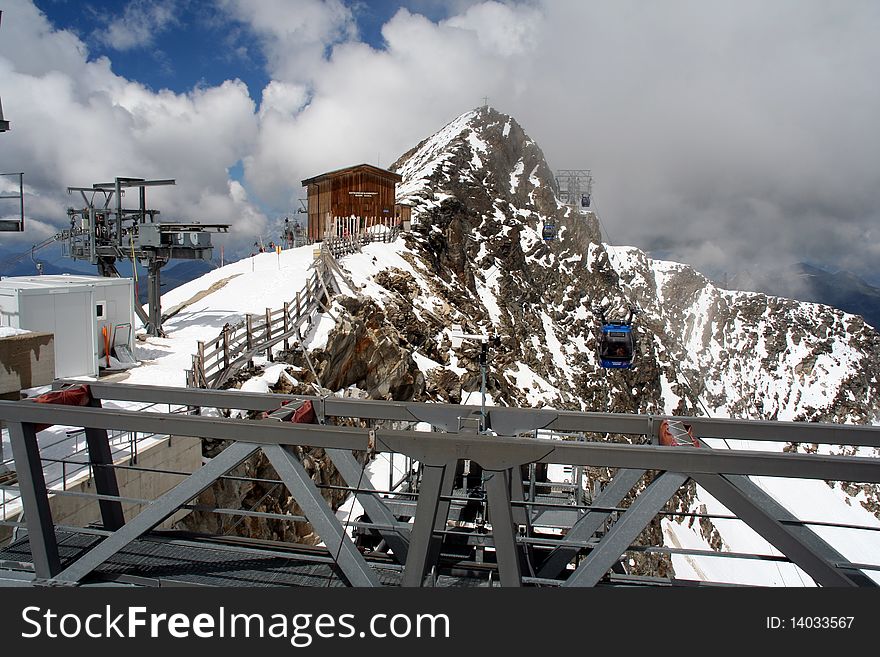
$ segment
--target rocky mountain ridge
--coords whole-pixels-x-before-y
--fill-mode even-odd
[[[399,159],[392,168],[403,176],[399,197],[413,206],[414,227],[398,254],[405,266],[377,263],[368,278],[378,285],[379,303],[393,314],[403,331],[402,343],[441,364],[469,358],[450,349],[444,329],[453,323],[500,336],[501,344],[493,356],[489,388],[499,403],[606,411],[702,414],[748,418],[872,422],[880,416],[877,358],[880,336],[860,318],[827,307],[758,294],[721,290],[687,265],[652,260],[640,249],[603,244],[596,215],[578,212],[557,200],[554,178],[539,148],[512,118],[485,107],[462,115]],[[633,370],[611,372],[598,367],[595,346],[599,306],[609,308],[609,316],[622,316],[628,306],[636,307],[639,350]],[[548,243],[540,237],[544,222],[557,224],[559,238]]]

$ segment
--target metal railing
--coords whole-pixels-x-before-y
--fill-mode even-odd
[[[265,411],[294,410],[300,402],[312,402],[320,424],[210,417],[0,401],[0,419],[8,421],[26,512],[32,578],[58,583],[78,583],[94,577],[116,577],[122,563],[130,577],[144,579],[128,555],[102,571],[102,565],[134,542],[162,540],[151,531],[220,479],[240,478],[238,466],[261,451],[278,475],[270,483],[284,486],[303,512],[296,515],[245,509],[210,508],[212,512],[293,522],[306,518],[324,543],[323,549],[289,543],[275,546],[275,555],[324,571],[327,577],[359,587],[391,582],[406,586],[429,585],[446,576],[510,585],[588,586],[621,582],[628,574],[611,572],[633,553],[792,562],[821,586],[874,586],[879,563],[854,563],[812,529],[829,525],[877,534],[877,527],[841,525],[798,516],[754,484],[749,475],[879,484],[880,480],[880,427],[832,424],[681,418],[496,407],[487,410],[490,435],[460,431],[462,420],[480,415],[478,406],[379,401],[96,383],[90,385],[93,399]],[[115,469],[96,446],[109,430],[152,432],[228,441],[228,447],[129,521],[116,512]],[[102,502],[103,539],[73,556],[61,557],[50,509],[39,501],[47,496],[35,430],[40,423],[84,427],[89,437],[97,498]],[[782,555],[688,549],[644,542],[644,530],[655,518],[687,516],[687,511],[669,503],[692,480],[730,511],[724,519],[744,522]],[[615,469],[612,479],[589,499],[570,500],[569,490],[549,500],[545,490],[533,493],[521,474],[530,463]],[[298,458],[299,445],[321,448],[347,485],[331,488],[353,492],[367,515],[344,528],[331,505]],[[413,486],[404,493],[376,490],[352,452],[402,455],[421,465]],[[711,448],[704,438],[869,447],[871,457]],[[665,419],[686,421],[701,440],[700,448],[659,445],[659,428]],[[463,459],[482,466],[482,497],[464,494],[454,485]],[[387,551],[361,549],[347,533],[352,525],[380,538]],[[469,560],[434,547],[447,540],[459,546],[462,540],[489,560]],[[475,503],[483,508],[481,531],[461,533],[469,521],[454,514]],[[433,431],[382,428],[382,421],[431,424]],[[581,434],[584,440],[535,438],[537,432],[549,436]],[[204,536],[201,544],[217,548],[228,538]],[[150,577],[180,578],[174,567],[161,575],[150,569]],[[333,424],[344,418],[359,418],[359,426]],[[695,583],[655,578],[657,584]],[[11,567],[0,559],[0,575]],[[622,439],[608,443],[609,433]],[[629,584],[645,578],[634,574]]]
[[[84,428],[78,428],[66,431],[55,440],[43,441],[40,446],[42,452],[51,452],[56,447],[73,444],[71,451],[64,450],[65,454],[54,457],[43,456],[46,486],[53,491],[66,491],[71,487],[91,477],[93,473],[88,458],[88,450]],[[115,462],[125,456],[130,466],[137,463],[139,451],[146,442],[168,438],[165,433],[112,430],[108,432],[108,443]],[[2,465],[7,466],[8,478],[0,483],[0,521],[7,522],[21,511],[21,499],[14,471],[14,458],[8,458]],[[167,414],[184,414],[192,411],[188,407],[170,403],[149,403],[138,407],[140,412],[157,412],[163,407],[167,407]],[[1,433],[5,436],[7,429],[3,429]]]

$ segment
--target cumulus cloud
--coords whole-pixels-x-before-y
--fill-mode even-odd
[[[384,47],[379,50],[352,38],[335,44],[328,56],[303,68],[297,86],[280,88],[275,81],[264,92],[258,141],[251,155],[244,160],[247,182],[266,202],[278,207],[292,207],[304,193],[298,181],[331,169],[362,162],[388,166],[402,154],[458,114],[479,104],[483,95],[494,95],[515,82],[520,72],[527,69],[535,47],[535,30],[542,17],[534,7],[488,2],[438,23],[402,8],[383,26]],[[265,47],[275,48],[274,36]]]
[[[806,260],[865,271],[874,268],[866,234],[878,221],[880,171],[873,164],[880,145],[880,133],[871,126],[880,108],[880,88],[873,82],[880,46],[874,35],[880,26],[880,11],[875,3],[849,3],[842,7],[819,2],[733,3],[583,3],[569,4],[563,12],[556,3],[547,3],[541,38],[541,70],[558,63],[555,75],[535,76],[530,85],[533,98],[561,98],[562,102],[532,103],[516,112],[556,166],[591,167],[596,178],[596,198],[608,231],[617,243],[634,244],[695,265],[711,273]]]
[[[86,186],[118,176],[176,179],[176,186],[148,190],[148,203],[161,210],[163,219],[232,224],[234,231],[251,235],[261,233],[266,219],[244,192],[231,185],[228,171],[248,153],[257,135],[256,107],[243,83],[234,79],[213,87],[197,87],[186,93],[156,92],[114,74],[109,59],[90,60],[85,45],[69,32],[56,30],[30,2],[18,1],[4,11],[3,34],[0,43],[0,88],[3,92],[4,110],[12,121],[12,131],[3,134],[0,162],[1,171],[24,170],[29,191],[26,195],[28,229],[23,235],[4,233],[4,242],[18,241],[27,245],[67,226],[66,207],[81,201],[64,193],[67,186]]]
[[[358,32],[351,9],[341,0],[299,0],[292,2],[285,0],[218,0],[219,6],[234,18],[249,26],[260,44],[266,58],[268,71],[274,79],[294,83],[310,79],[314,72],[314,67],[322,62],[328,49],[334,45],[354,38]]]

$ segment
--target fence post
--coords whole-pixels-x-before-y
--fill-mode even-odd
[[[271,309],[266,307],[265,314],[265,319],[266,327],[265,338],[267,343],[271,340],[272,336],[271,315]],[[270,362],[274,362],[272,352],[272,347],[267,344],[266,352],[267,360]]]
[[[246,318],[246,339],[247,349],[250,351],[253,347],[253,334],[252,315],[247,313]]]
[[[296,312],[295,321],[297,324],[301,314],[301,310],[300,291],[297,291],[296,296]]]
[[[224,369],[228,369],[229,365],[229,343],[228,336],[229,330],[228,325],[225,325],[222,332],[223,342]]]
[[[285,301],[283,307],[283,329],[285,336],[287,335],[289,328],[289,302]],[[289,338],[285,337],[283,343],[283,347],[285,351],[289,351]]]
[[[198,370],[200,373],[202,379],[206,379],[205,354],[205,349],[203,341],[197,341],[198,365]]]

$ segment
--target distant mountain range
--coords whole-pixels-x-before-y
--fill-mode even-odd
[[[29,259],[23,260],[0,272],[3,277],[16,276],[34,276],[39,274],[37,263],[42,264],[42,275],[72,274],[79,275],[97,275],[97,269],[87,263],[64,257],[59,254],[51,254],[46,259],[39,257],[34,260]],[[216,267],[212,262],[200,260],[178,260],[172,262],[161,270],[161,286],[164,293],[201,276]],[[147,302],[146,270],[138,267],[138,279],[145,282],[138,285],[138,298],[141,303]],[[132,276],[131,264],[127,261],[121,261],[116,264],[120,274],[125,277]]]
[[[762,292],[766,294],[828,305],[863,317],[868,324],[875,328],[880,328],[880,288],[873,286],[851,272],[841,270],[834,272],[806,263],[798,263],[787,267],[761,274],[741,273],[718,284],[730,289]]]

